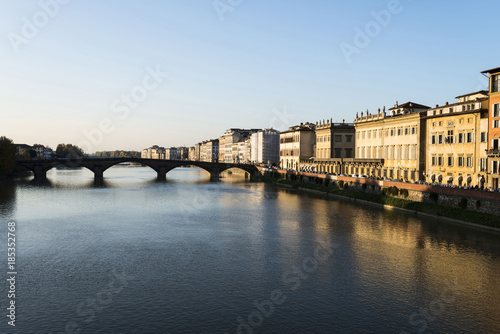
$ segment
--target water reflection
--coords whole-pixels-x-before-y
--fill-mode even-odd
[[[16,183],[12,180],[5,180],[0,182],[0,215],[6,217],[11,216],[15,210],[16,194]]]

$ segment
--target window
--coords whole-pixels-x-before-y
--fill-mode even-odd
[[[346,142],[351,142],[352,140],[352,135],[348,135],[344,136],[346,137]]]
[[[376,138],[377,136],[377,130],[373,130],[373,138]]]
[[[454,143],[454,137],[453,135],[454,131],[452,130],[448,130],[447,134],[448,134],[446,138],[445,137],[445,142],[448,143]]]
[[[365,139],[365,133],[363,130],[362,135],[362,139]]]
[[[433,127],[437,125],[436,124],[434,121],[432,124]]]
[[[494,120],[492,124],[493,129],[494,128],[498,128],[500,127],[500,123],[499,120]]]
[[[410,133],[415,134],[417,133],[417,128],[416,127],[412,127],[412,132]]]
[[[438,144],[442,144],[443,142],[443,135],[438,135]]]
[[[463,167],[464,165],[464,158],[465,157],[461,156],[459,158],[458,156],[458,161],[457,165],[460,167]]]
[[[454,121],[448,121],[448,126],[453,126],[454,125]]]
[[[336,148],[335,151],[335,156],[333,157],[337,158],[341,158],[341,150],[340,148]]]
[[[352,149],[347,149],[345,150],[346,158],[352,158]]]
[[[453,108],[450,107],[449,109],[449,113],[452,113],[453,112]]]
[[[471,167],[473,166],[472,161],[473,161],[471,156],[468,156],[466,159],[466,165],[467,167]]]
[[[481,142],[486,142],[487,140],[486,132],[481,132]]]
[[[443,165],[443,158],[444,157],[440,156],[438,158],[438,165],[441,166]]]
[[[385,137],[388,137],[388,130],[385,130]]]
[[[340,135],[335,135],[335,142],[341,142],[342,140],[342,136]],[[369,139],[369,136],[368,137]]]
[[[468,123],[472,123],[472,118],[468,118]]]
[[[459,122],[459,124],[463,124],[463,119],[460,119]]]
[[[447,159],[447,165],[448,167],[452,167],[453,165],[453,156],[448,156]]]
[[[458,143],[463,143],[464,141],[464,133],[459,133],[458,136]]]
[[[480,171],[482,172],[486,171],[486,166],[487,168],[486,163],[487,159],[485,158],[480,158],[479,163],[480,161]]]
[[[382,130],[379,130],[379,138],[382,138]]]
[[[391,129],[390,131],[390,135],[393,136],[394,136],[395,131],[393,130],[395,129]]]
[[[431,142],[432,144],[436,144],[436,136],[434,135],[432,136],[431,137]]]
[[[432,156],[432,160],[431,164],[432,166],[436,166],[436,161],[437,163],[436,158],[435,156]]]
[[[493,139],[492,142],[491,148],[494,150],[498,150],[499,146],[499,139]]]
[[[497,74],[492,76],[491,87],[491,92],[498,92],[500,88],[500,75]]]
[[[439,123],[439,126],[442,126],[443,124],[443,122],[441,120]]]
[[[410,133],[410,129],[409,128],[405,128],[405,135],[408,135]]]
[[[371,137],[371,131],[367,131],[367,139],[370,139]]]
[[[402,129],[398,129],[397,131],[397,135],[399,136],[402,135]]]
[[[467,135],[467,143],[472,143],[473,141],[473,134],[472,132],[468,132]]]

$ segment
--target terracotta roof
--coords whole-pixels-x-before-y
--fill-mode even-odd
[[[403,104],[390,108],[389,109],[389,110],[393,110],[401,108],[407,108],[424,109],[430,109],[430,107],[409,101]]]

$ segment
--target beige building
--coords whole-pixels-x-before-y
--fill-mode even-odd
[[[313,157],[315,152],[316,135],[315,134],[315,125],[307,122],[307,123],[291,127],[286,131],[280,133],[280,167],[285,169],[300,170],[300,160]]]
[[[302,169],[307,170],[312,170],[321,172],[336,173],[343,173],[342,163],[342,159],[349,158],[354,158],[355,144],[355,128],[353,123],[333,123],[332,120],[325,120],[316,123],[315,131],[316,135],[315,155],[314,159],[310,159],[309,162],[303,159]]]
[[[141,158],[148,159],[165,159],[165,148],[154,145],[154,146],[144,149],[141,152]]]
[[[246,139],[250,137],[254,133],[259,131],[261,129],[247,129],[229,128],[219,139],[219,162],[230,163],[234,163],[237,159],[238,153],[238,149],[233,149],[233,144],[237,143]]]
[[[200,161],[211,162],[218,162],[219,156],[219,141],[220,140],[216,139],[214,140],[210,140],[202,142],[200,146]]]
[[[480,91],[455,97],[460,101],[453,104],[447,104],[427,110],[426,115],[427,139],[426,181],[461,186],[474,186],[483,187],[487,179],[486,175],[487,169],[488,127],[488,104],[489,100],[487,91]]]
[[[377,114],[363,114],[355,119],[356,137],[355,159],[346,169],[346,173],[364,175],[403,181],[412,181],[423,180],[423,173],[425,169],[425,124],[422,112],[431,107],[411,102],[407,102],[401,105],[397,104],[387,112],[378,110]],[[374,159],[383,159],[383,166],[371,164]]]

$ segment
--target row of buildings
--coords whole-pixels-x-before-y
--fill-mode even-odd
[[[280,144],[280,167],[288,169],[323,172],[414,182],[418,181],[460,186],[477,186],[481,188],[499,189],[500,167],[499,141],[500,137],[500,67],[482,72],[490,78],[489,91],[479,91],[458,96],[455,103],[446,103],[432,107],[412,102],[401,104],[396,103],[392,108],[357,114],[353,124],[336,124],[329,121],[301,124],[281,133]]]
[[[16,148],[16,155],[19,157],[23,157],[26,159],[54,159],[55,155],[54,151],[50,148],[40,144],[35,144],[31,146],[26,144],[14,144]]]
[[[397,103],[389,109],[378,109],[376,113],[364,112],[357,114],[353,123],[334,123],[332,119],[312,123],[308,122],[293,126],[285,131],[231,128],[218,138],[201,142],[190,148],[174,148],[166,149],[155,146],[143,151],[142,156],[146,158],[171,159],[186,159],[200,161],[235,163],[273,164],[285,169],[320,172],[335,174],[355,175],[408,182],[425,182],[461,186],[477,186],[481,188],[499,189],[500,167],[500,67],[481,72],[489,77],[489,89],[457,96],[457,102],[430,107],[416,102]]]
[[[279,132],[273,129],[251,129],[229,128],[221,137],[200,142],[189,148],[183,147],[166,149],[156,145],[141,151],[141,157],[151,159],[161,159],[184,160],[229,163],[246,163],[276,165],[279,163],[279,140],[280,136]]]

